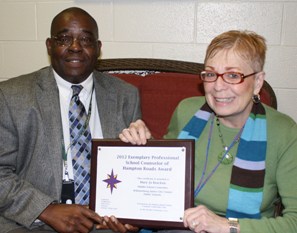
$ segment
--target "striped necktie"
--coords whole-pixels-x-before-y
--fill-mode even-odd
[[[83,87],[80,85],[72,85],[73,93],[70,103],[69,110],[70,139],[72,160],[73,169],[74,177],[74,184],[75,204],[88,205],[89,203],[90,176],[90,167],[91,145],[91,133],[89,127],[88,120],[89,116],[87,114],[84,106],[79,98],[79,94]]]

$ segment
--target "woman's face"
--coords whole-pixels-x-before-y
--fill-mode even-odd
[[[224,124],[230,127],[239,128],[243,126],[250,113],[253,104],[252,100],[252,96],[259,93],[264,81],[264,71],[257,74],[246,78],[245,78],[243,82],[238,84],[228,84],[220,77],[214,82],[204,82],[204,85],[206,100],[209,105]],[[224,50],[220,51],[213,57],[207,60],[205,64],[205,70],[209,71],[213,71],[220,74],[233,71],[247,75],[255,72],[259,70],[253,70],[248,62],[244,60],[232,50]]]

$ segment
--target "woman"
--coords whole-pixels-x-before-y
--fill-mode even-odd
[[[195,139],[195,207],[186,210],[184,214],[184,226],[195,232],[225,233],[248,233],[297,232],[297,125],[291,118],[261,103],[259,93],[265,79],[264,67],[266,48],[265,39],[255,33],[246,31],[228,31],[214,38],[208,47],[205,59],[205,70],[200,75],[204,83],[205,97],[194,97],[183,100],[176,109],[173,115],[165,138]],[[120,135],[121,140],[135,144],[144,144],[152,136],[142,120],[138,120],[130,125],[129,129],[124,129]],[[282,217],[274,218],[274,204],[278,199],[280,195],[284,208]]]

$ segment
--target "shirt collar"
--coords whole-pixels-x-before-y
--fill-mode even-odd
[[[92,93],[93,85],[93,73],[91,73],[87,79],[80,83],[75,85],[82,85],[83,87],[82,91],[81,92],[82,95],[88,95]],[[57,74],[53,68],[53,70],[54,76],[58,86],[64,90],[67,91],[71,91],[72,94],[72,91],[71,86],[74,84],[67,81]]]

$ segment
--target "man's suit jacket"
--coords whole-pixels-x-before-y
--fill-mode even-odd
[[[62,127],[58,89],[51,67],[47,67],[35,72],[0,83],[0,219],[1,233],[17,228],[21,225],[29,228],[42,211],[51,203],[60,199],[62,183]],[[122,129],[128,127],[131,122],[141,118],[138,90],[134,87],[117,78],[99,72],[94,70],[94,83],[102,130],[104,138],[117,138]]]

